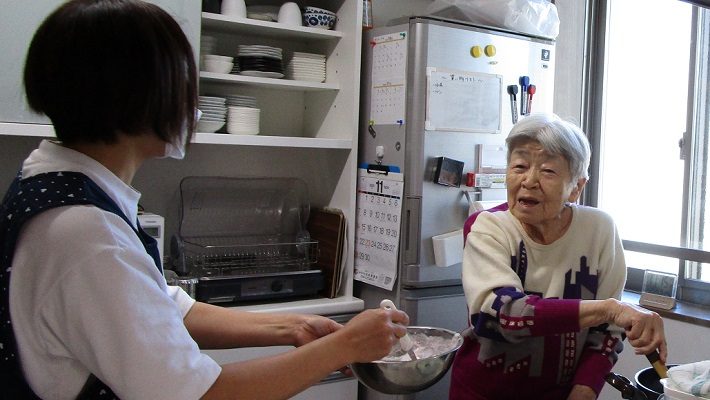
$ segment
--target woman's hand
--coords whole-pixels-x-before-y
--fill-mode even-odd
[[[301,323],[296,326],[294,334],[294,345],[298,347],[334,332],[342,328],[343,326],[329,318],[316,315],[304,315]]]
[[[590,387],[582,385],[575,385],[572,389],[569,395],[568,394],[567,400],[595,400],[597,397],[596,393]]]
[[[352,362],[367,362],[380,359],[390,353],[391,349],[400,338],[406,334],[406,326],[409,322],[409,318],[406,313],[396,310],[370,309],[362,312],[349,321],[339,333],[345,335],[345,344],[342,351],[350,351]]]
[[[627,338],[629,342],[635,349],[635,354],[648,354],[658,349],[661,360],[665,363],[667,358],[667,347],[662,319],[657,313],[629,304],[616,301],[616,305],[612,310],[613,323],[625,329]]]

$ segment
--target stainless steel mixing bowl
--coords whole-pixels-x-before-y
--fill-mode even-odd
[[[399,361],[379,360],[367,363],[356,363],[349,365],[357,379],[371,389],[388,394],[411,394],[426,389],[440,380],[446,373],[452,364],[455,353],[463,343],[463,337],[458,333],[441,328],[409,326],[406,331],[411,335],[422,334],[450,339],[452,343],[451,348],[440,354],[425,358],[409,361]]]

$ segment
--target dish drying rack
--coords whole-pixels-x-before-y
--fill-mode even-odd
[[[218,279],[224,279],[235,276],[281,274],[292,272],[309,270],[318,261],[318,242],[310,240],[301,240],[294,242],[285,242],[279,241],[275,243],[243,244],[235,245],[232,240],[209,238],[192,238],[188,241],[184,241],[181,263],[194,274],[205,278]]]
[[[211,303],[227,303],[315,295],[324,287],[324,272],[317,267],[319,249],[317,240],[312,240],[306,227],[310,211],[305,181],[294,178],[185,177],[180,183],[180,230],[171,240],[171,259],[174,270],[178,275],[197,277],[196,299]]]

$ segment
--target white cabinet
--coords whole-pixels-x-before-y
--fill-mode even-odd
[[[201,16],[201,34],[213,37],[216,43],[213,54],[237,57],[239,45],[266,45],[283,49],[283,63],[287,63],[294,51],[322,54],[326,56],[326,79],[324,83],[200,71],[200,94],[209,96],[246,95],[255,97],[260,111],[260,133],[256,135],[237,135],[222,133],[197,133],[194,142],[203,145],[210,144],[237,147],[227,151],[230,165],[237,166],[242,156],[255,160],[240,170],[248,175],[271,176],[294,176],[305,180],[308,185],[312,206],[327,206],[343,209],[349,222],[348,231],[349,242],[347,266],[348,275],[341,293],[344,298],[352,298],[353,241],[354,225],[360,68],[362,2],[358,0],[299,2],[300,7],[317,6],[333,11],[339,16],[334,30],[287,26],[279,23],[203,12]],[[282,4],[268,1],[247,1],[247,5]],[[333,301],[325,298],[316,303]]]
[[[0,135],[21,135],[50,137],[54,135],[47,118],[31,111],[26,102],[23,84],[23,70],[29,45],[35,32],[44,19],[65,1],[61,0],[36,0],[29,2],[10,0],[0,0],[0,52],[0,71],[0,94]],[[147,0],[162,7],[177,20],[193,46],[198,46],[200,25],[199,14],[200,3],[192,0]],[[28,126],[24,124],[41,124],[41,126]]]

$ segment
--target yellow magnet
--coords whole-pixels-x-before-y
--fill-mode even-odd
[[[481,47],[477,45],[476,46],[472,46],[470,49],[470,53],[472,57],[477,58],[481,57],[482,53],[483,52]]]
[[[494,45],[486,45],[484,51],[486,55],[486,56],[491,57],[495,56],[496,52],[496,49]]]

